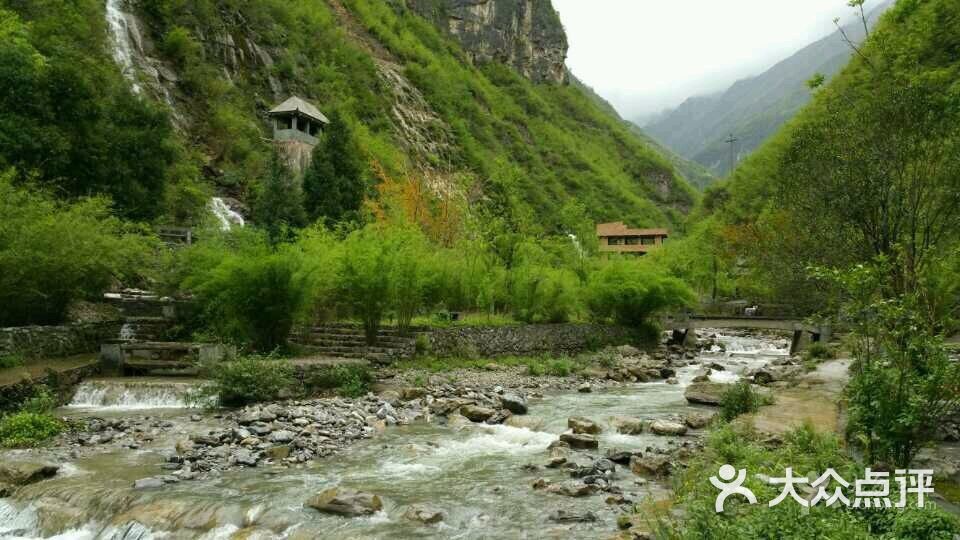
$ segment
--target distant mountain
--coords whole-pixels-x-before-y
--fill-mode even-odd
[[[731,133],[739,140],[734,144],[738,161],[757,148],[782,125],[799,111],[810,99],[810,92],[805,83],[816,73],[822,73],[829,79],[846,65],[853,53],[838,31],[810,45],[760,75],[738,81],[724,92],[706,96],[699,96],[688,99],[678,107],[644,126],[644,131],[678,154],[702,165],[718,176],[725,176],[730,167],[730,146],[726,141]],[[859,42],[865,38],[862,22],[858,20],[845,26],[844,30],[852,41]],[[894,4],[894,0],[885,0],[869,13],[868,20],[871,27],[882,12]]]
[[[615,108],[592,88],[581,81],[572,73],[567,77],[571,85],[579,89],[601,109],[613,116],[621,120],[630,131],[671,164],[676,172],[680,174],[688,183],[701,191],[717,179],[711,172],[701,165],[682,157],[668,148],[645,132],[637,123],[623,119]]]

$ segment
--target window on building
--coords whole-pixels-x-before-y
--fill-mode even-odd
[[[625,244],[628,245],[636,245],[640,244],[640,238],[638,237],[626,237],[625,240]]]
[[[608,240],[608,245],[623,245],[624,241],[624,237],[609,237]]]
[[[655,237],[651,236],[645,236],[643,237],[642,238],[642,245],[647,246],[651,245],[655,245],[656,242]]]

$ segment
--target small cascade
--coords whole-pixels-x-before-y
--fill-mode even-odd
[[[710,352],[715,353],[724,353],[729,357],[772,357],[789,356],[790,341],[785,338],[766,338],[748,337],[726,334],[718,334],[717,339],[722,346],[714,345]]]
[[[203,383],[187,381],[148,381],[132,379],[123,380],[89,380],[80,384],[67,408],[81,409],[116,410],[167,409],[192,408],[205,405],[194,399]]]
[[[135,325],[129,322],[125,322],[121,327],[119,335],[119,339],[123,341],[132,341],[136,339],[136,329]]]
[[[106,0],[106,18],[113,42],[113,54],[115,60],[121,68],[123,74],[131,83],[132,90],[136,94],[140,94],[143,90],[137,80],[134,58],[134,51],[138,49],[131,36],[140,36],[139,29],[136,25],[136,21],[131,18],[122,10],[120,5],[122,0]]]
[[[234,224],[242,227],[246,224],[242,215],[230,208],[222,198],[218,197],[214,197],[210,199],[209,208],[218,219],[221,225],[221,230],[229,232]]]

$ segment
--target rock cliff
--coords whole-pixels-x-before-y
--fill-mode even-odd
[[[561,84],[566,83],[568,76],[565,61],[568,48],[567,38],[559,17],[549,0],[407,0],[408,7],[429,20],[459,41],[473,62],[499,61],[511,66],[533,82]]]

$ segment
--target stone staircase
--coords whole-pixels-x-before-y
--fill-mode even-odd
[[[409,358],[414,355],[417,329],[411,329],[411,336],[401,336],[396,328],[382,327],[378,333],[376,343],[372,345],[368,344],[362,326],[348,323],[331,323],[301,330],[292,340],[303,348],[305,352],[328,358],[359,359],[378,364],[388,364],[400,359]]]

